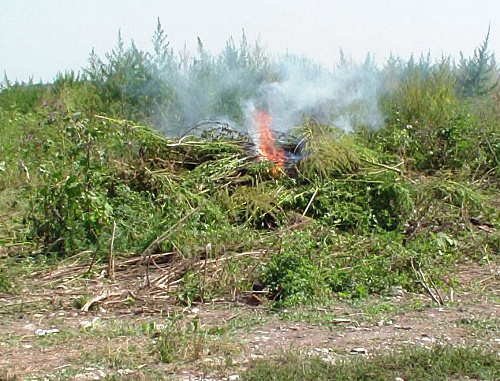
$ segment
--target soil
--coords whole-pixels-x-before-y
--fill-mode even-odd
[[[123,302],[106,304],[95,302],[90,311],[85,312],[74,302],[85,292],[75,289],[61,291],[61,284],[52,284],[53,288],[40,288],[40,277],[31,281],[19,295],[0,294],[0,379],[103,379],[113,377],[134,379],[235,380],[250,361],[292,350],[319,356],[328,361],[334,361],[343,356],[364,356],[396,350],[407,345],[430,347],[436,345],[470,346],[500,350],[500,267],[463,264],[459,267],[452,292],[443,293],[444,305],[436,305],[428,295],[402,293],[389,297],[376,297],[356,303],[338,300],[324,307],[274,311],[265,303],[254,307],[242,302],[210,303],[186,308],[166,304],[162,299],[159,304],[145,303],[140,308],[128,306],[123,293],[117,292]],[[182,357],[171,363],[161,363],[154,349],[158,334],[144,334],[144,327],[165,324],[174,314],[184,328],[194,323],[205,330],[221,330],[220,335],[206,342],[199,355],[194,357]],[[99,295],[99,288],[91,295]],[[192,343],[187,340],[184,345],[188,346]]]

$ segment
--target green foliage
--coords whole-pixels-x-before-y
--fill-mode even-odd
[[[242,229],[230,224],[227,210],[219,203],[207,196],[207,192],[216,190],[219,183],[224,184],[231,175],[237,174],[239,159],[237,146],[221,142],[203,143],[195,139],[179,146],[145,128],[135,128],[102,118],[97,120],[78,119],[80,115],[60,113],[54,116],[50,113],[48,123],[57,131],[42,143],[47,153],[33,163],[34,170],[40,174],[39,182],[32,196],[32,209],[26,217],[31,229],[31,236],[42,244],[45,250],[71,255],[78,251],[90,249],[102,252],[110,238],[111,226],[116,222],[118,234],[115,245],[116,250],[131,251],[141,251],[165,231],[173,227],[187,214],[198,206],[200,210],[171,233],[170,239],[163,243],[159,250],[171,251],[180,246],[185,256],[197,256],[200,247],[213,242],[215,249],[228,248],[235,232]],[[204,162],[194,169],[185,169],[185,162],[191,162],[200,157]]]
[[[382,144],[383,148],[401,156],[406,160],[410,168],[420,170],[430,170],[451,165],[450,160],[454,156],[449,154],[457,147],[453,140],[448,139],[453,135],[461,133],[456,131],[467,116],[467,111],[455,94],[455,75],[451,70],[448,62],[443,62],[423,72],[419,67],[409,70],[408,76],[403,78],[395,90],[384,99],[384,107],[387,111],[388,119],[387,128],[379,132],[376,137],[378,144]],[[468,151],[468,146],[462,148]]]
[[[2,266],[1,268],[0,266],[0,292],[8,293],[12,293],[15,287],[7,272],[7,269]]]
[[[263,274],[263,283],[269,287],[273,293],[272,299],[283,305],[291,305],[305,303],[311,303],[325,298],[328,294],[328,287],[319,267],[313,263],[303,250],[304,243],[295,251],[286,251],[273,255]],[[300,243],[296,242],[297,246]]]
[[[85,72],[92,84],[96,86],[109,115],[130,119],[152,122],[159,128],[163,128],[176,132],[179,126],[192,126],[201,120],[214,115],[224,115],[242,123],[243,112],[240,100],[249,98],[254,95],[261,80],[266,76],[268,60],[262,48],[257,44],[253,47],[249,46],[244,32],[238,48],[232,39],[228,40],[225,48],[219,56],[215,57],[205,50],[202,42],[198,38],[198,49],[196,57],[185,51],[176,56],[170,46],[159,19],[153,37],[153,53],[140,50],[132,40],[130,47],[126,47],[119,32],[117,44],[113,50],[102,59],[92,52]],[[186,109],[188,102],[190,107]]]
[[[269,263],[263,268],[262,283],[270,287],[274,299],[281,305],[290,305],[323,300],[332,295],[350,298],[362,298],[374,293],[383,294],[392,293],[394,287],[402,287],[408,290],[419,290],[419,276],[416,270],[423,269],[430,277],[438,277],[447,271],[449,263],[459,260],[463,255],[461,251],[467,243],[453,240],[444,232],[428,235],[419,235],[409,243],[403,245],[403,234],[396,232],[378,232],[361,238],[355,235],[339,234],[332,229],[324,226],[315,226],[309,230],[285,234],[279,243],[279,251],[271,256]]]
[[[111,53],[106,55],[106,62],[101,60],[93,51],[90,58],[90,68],[85,71],[92,82],[97,88],[103,100],[113,115],[119,115],[123,117],[135,119],[145,118],[153,113],[152,108],[162,102],[171,98],[171,91],[161,78],[157,68],[148,54],[138,49],[132,41],[130,49],[126,49],[119,33],[117,46],[113,49]],[[167,59],[161,51],[161,46],[155,46],[161,56],[154,59]],[[160,39],[155,43],[160,44],[162,36],[156,36]]]
[[[311,125],[307,125],[302,132],[304,141],[306,141],[304,149],[307,155],[299,164],[300,173],[307,178],[318,177],[322,180],[351,173],[357,172],[361,165],[361,156],[359,150],[359,145],[356,145],[352,137],[338,130]]]
[[[39,237],[46,247],[62,253],[73,252],[79,247],[87,245],[97,245],[103,226],[109,225],[112,209],[102,193],[97,190],[103,186],[106,179],[100,171],[105,155],[103,151],[94,152],[92,146],[102,133],[98,124],[90,126],[88,120],[76,121],[74,115],[69,117],[72,124],[67,126],[62,132],[68,146],[66,152],[57,152],[56,144],[46,149],[55,150],[56,161],[39,164],[42,171],[43,185],[39,187],[33,202],[33,212],[31,216],[33,237]]]
[[[209,299],[210,295],[202,295],[202,279],[200,279],[200,274],[199,274],[192,270],[188,270],[183,277],[183,286],[181,291],[178,295],[178,299],[183,303],[189,306],[191,306],[193,303],[203,301],[203,297],[208,297]]]
[[[323,183],[310,207],[311,215],[320,220],[343,231],[368,231],[378,227],[387,230],[393,230],[402,225],[411,211],[412,201],[406,184],[398,182],[397,175],[387,173],[380,175],[372,176],[362,175],[354,176],[348,179],[333,180]]]
[[[98,185],[103,179],[82,175],[72,175],[62,178],[62,173],[52,173],[51,180],[56,183],[49,183],[40,189],[36,197],[32,219],[32,233],[34,237],[39,237],[46,248],[56,251],[62,254],[73,253],[80,247],[97,245],[104,226],[109,226],[112,208],[102,195],[89,188]]]
[[[283,224],[286,220],[286,213],[280,204],[289,192],[281,188],[276,188],[274,184],[260,184],[256,186],[243,186],[236,188],[229,198],[227,207],[232,218],[236,221],[248,224],[257,228],[267,228]]]
[[[435,65],[425,66],[408,67],[408,75],[403,77],[396,83],[392,83],[393,89],[381,101],[388,117],[386,128],[374,133],[372,143],[381,149],[401,156],[409,169],[428,172],[444,169],[476,171],[476,175],[491,171],[498,171],[498,155],[496,151],[499,127],[490,111],[485,112],[485,104],[475,102],[465,103],[456,92],[456,84],[458,75],[447,60]]]
[[[19,83],[20,82],[11,83],[6,76],[0,87],[0,107],[6,110],[10,109],[14,109],[24,114],[31,112],[36,107],[40,104],[43,96],[50,87],[41,83],[35,84],[31,78],[26,84],[25,82]]]

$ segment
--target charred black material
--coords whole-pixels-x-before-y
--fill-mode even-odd
[[[299,162],[303,159],[308,156],[305,146],[306,146],[306,141],[294,135],[281,132],[280,133],[273,131],[276,136],[276,145],[284,150],[285,154],[285,160],[286,164],[295,164]]]

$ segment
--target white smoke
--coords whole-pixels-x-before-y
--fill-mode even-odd
[[[293,57],[286,57],[278,62],[276,68],[279,77],[274,82],[261,84],[255,97],[246,101],[244,107],[248,119],[255,109],[261,109],[269,113],[273,118],[272,129],[284,131],[304,123],[304,118],[313,118],[319,123],[327,125],[334,125],[347,131],[351,131],[355,125],[362,125],[377,129],[384,121],[378,107],[378,101],[381,88],[381,80],[378,70],[370,65],[345,65],[333,71],[328,71],[306,60]]]
[[[341,64],[332,70],[327,70],[307,59],[289,55],[277,58],[270,57],[260,45],[258,41],[253,45],[248,44],[244,32],[238,46],[230,39],[223,50],[215,56],[206,51],[199,39],[197,53],[192,56],[185,48],[177,57],[165,42],[165,36],[159,23],[154,39],[155,54],[140,52],[134,44],[125,51],[120,37],[118,47],[107,56],[108,64],[92,54],[90,73],[97,78],[97,83],[109,81],[112,93],[116,92],[115,86],[119,86],[122,93],[132,100],[130,114],[148,115],[150,122],[170,135],[183,135],[198,125],[200,121],[215,120],[224,121],[234,129],[248,131],[251,127],[251,116],[255,109],[265,111],[273,117],[272,129],[282,131],[301,125],[311,118],[319,123],[336,126],[349,132],[359,125],[376,128],[384,121],[378,107],[381,84],[381,72],[369,59],[363,64],[353,64],[341,58]]]
[[[190,58],[188,63],[183,61],[177,67],[182,69],[166,71],[164,76],[165,84],[174,91],[174,98],[164,110],[161,122],[167,132],[175,134],[182,134],[204,120],[214,120],[225,121],[233,129],[255,133],[251,129],[252,115],[257,108],[268,113],[273,117],[272,130],[285,131],[301,125],[311,118],[324,125],[332,125],[350,132],[357,126],[376,128],[380,127],[383,121],[378,105],[382,82],[380,70],[369,60],[363,64],[350,63],[345,61],[332,70],[328,70],[305,58],[289,55],[277,58],[262,57],[257,45],[253,50],[245,43],[238,48],[231,44],[217,56],[213,56],[201,49],[198,57]]]

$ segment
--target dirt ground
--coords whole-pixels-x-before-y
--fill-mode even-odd
[[[0,379],[13,380],[74,380],[121,379],[238,380],[240,374],[252,360],[288,351],[298,351],[333,361],[343,356],[364,356],[396,350],[406,345],[430,346],[443,344],[487,348],[500,352],[500,267],[493,265],[483,267],[473,264],[464,264],[459,267],[454,288],[442,294],[445,304],[437,305],[427,294],[409,294],[398,290],[393,296],[370,298],[357,302],[337,300],[324,307],[273,310],[267,303],[252,307],[243,301],[211,303],[182,308],[168,304],[163,298],[155,304],[148,302],[138,306],[117,290],[112,299],[90,280],[84,289],[64,288],[61,283],[48,284],[38,277],[16,295],[0,294]],[[87,312],[85,305],[92,302]]]

